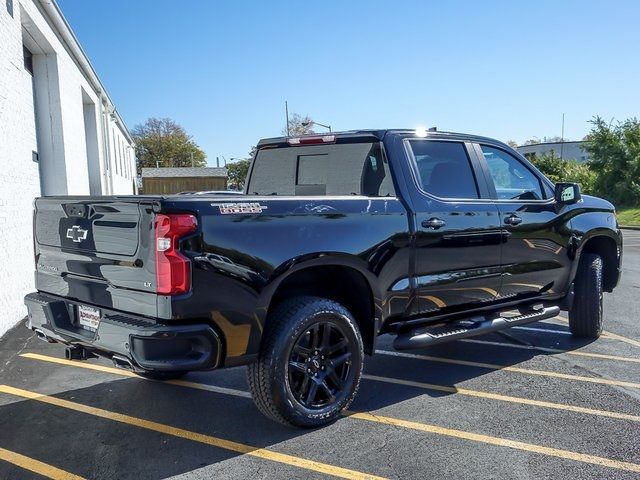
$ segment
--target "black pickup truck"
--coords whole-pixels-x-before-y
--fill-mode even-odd
[[[248,383],[259,410],[274,420],[297,426],[319,426],[336,418],[354,399],[361,376],[364,354],[373,354],[378,335],[393,334],[396,349],[420,348],[554,317],[562,310],[568,310],[570,330],[575,336],[598,337],[602,329],[602,295],[618,285],[623,241],[611,203],[581,194],[577,184],[551,182],[519,154],[503,143],[484,137],[432,131],[396,130],[368,130],[295,138],[273,138],[260,141],[249,173],[244,195],[206,195],[87,197],[43,197],[35,201],[34,236],[37,292],[27,295],[28,325],[44,341],[65,343],[67,359],[85,359],[98,355],[109,357],[116,365],[153,379],[169,379],[191,371],[248,365]]]

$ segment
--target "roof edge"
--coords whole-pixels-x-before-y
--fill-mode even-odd
[[[101,81],[97,73],[68,22],[64,16],[56,0],[38,0],[43,9],[61,36],[63,41],[67,46],[69,52],[75,60],[91,84],[97,91],[102,100],[106,102],[107,106],[112,108],[117,122],[130,143],[134,143],[133,139],[125,123],[116,108],[115,105]]]

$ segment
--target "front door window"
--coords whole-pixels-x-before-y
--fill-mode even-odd
[[[481,148],[483,152],[489,171],[494,183],[498,199],[503,200],[540,200],[544,199],[542,187],[539,178],[518,160],[507,152],[490,146],[482,145]]]

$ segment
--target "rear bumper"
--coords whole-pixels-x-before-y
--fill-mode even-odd
[[[213,369],[220,365],[222,350],[221,339],[210,326],[205,324],[175,325],[160,324],[150,319],[101,308],[101,320],[95,333],[79,326],[76,321],[78,303],[59,297],[38,292],[27,294],[24,300],[28,310],[28,327],[49,340],[72,346],[80,346],[101,355],[123,357],[129,360],[134,370],[166,371],[184,371]]]

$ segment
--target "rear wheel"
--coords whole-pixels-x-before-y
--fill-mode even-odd
[[[354,319],[343,306],[331,300],[315,297],[297,297],[280,304],[270,317],[257,362],[248,366],[247,376],[250,389],[255,402],[260,411],[268,417],[283,424],[304,427],[316,427],[332,422],[349,406],[356,394],[361,376],[364,356],[362,340]]]
[[[598,338],[602,332],[603,308],[602,267],[602,258],[594,254],[586,253],[581,255],[575,281],[575,296],[572,308],[569,312],[569,327],[573,335],[577,337]]]

